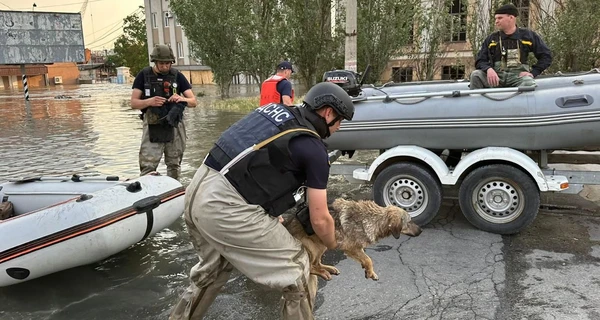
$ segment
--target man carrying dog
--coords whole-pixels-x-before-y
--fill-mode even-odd
[[[317,287],[317,277],[309,274],[310,265],[306,251],[279,221],[278,217],[296,204],[293,193],[305,185],[312,227],[317,235],[329,249],[337,248],[334,221],[328,210],[326,190],[329,172],[327,148],[322,141],[339,129],[341,120],[351,120],[354,113],[354,106],[350,97],[343,89],[332,83],[324,82],[316,85],[307,92],[303,105],[289,108],[281,104],[271,104],[257,109],[227,129],[217,141],[191,181],[186,193],[184,218],[193,243],[201,261],[190,270],[191,284],[172,311],[170,319],[202,319],[234,268],[252,280],[282,292],[282,319],[313,319],[312,311]]]

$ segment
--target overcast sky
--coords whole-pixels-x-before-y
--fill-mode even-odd
[[[113,42],[118,36],[122,34],[122,23],[124,18],[138,10],[138,7],[144,5],[144,0],[89,0],[83,18],[83,30],[85,47],[94,50],[113,49]],[[67,12],[76,13],[81,11],[84,0],[0,0],[0,10],[32,11],[34,2],[36,4],[35,11],[54,12]]]

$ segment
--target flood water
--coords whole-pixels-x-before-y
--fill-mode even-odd
[[[142,126],[138,112],[129,107],[130,85],[96,84],[32,90],[30,94],[31,107],[28,111],[21,91],[0,91],[0,142],[2,153],[0,160],[0,181],[18,177],[45,175],[117,175],[123,178],[134,178],[139,174],[138,155]],[[182,291],[188,284],[188,271],[198,260],[188,239],[183,220],[179,219],[176,223],[152,237],[101,262],[68,270],[9,287],[0,288],[0,320],[41,319],[165,319]],[[203,92],[206,96],[198,97],[199,107],[187,109],[185,119],[188,132],[187,148],[182,163],[182,184],[187,185],[209,149],[222,131],[247,112],[216,109],[207,107],[218,95],[215,86],[194,86],[194,93]],[[236,277],[231,280],[219,301],[227,310],[227,295],[241,286],[253,286],[244,277]],[[248,305],[263,305],[277,314],[277,295],[266,294],[267,299],[261,303],[254,293],[248,295]],[[232,87],[235,96],[258,95],[256,86]],[[224,314],[217,309],[210,317],[219,318]],[[161,161],[159,171],[166,175],[166,168]],[[254,319],[250,313],[236,318]],[[71,97],[71,99],[54,99],[60,95]]]

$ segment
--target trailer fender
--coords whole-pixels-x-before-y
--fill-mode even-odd
[[[446,181],[442,180],[442,184],[455,184],[462,174],[475,164],[483,161],[494,160],[499,160],[512,163],[517,167],[529,173],[536,183],[541,192],[556,188],[549,188],[547,178],[535,161],[523,153],[514,149],[503,147],[487,147],[485,148],[479,149],[468,154],[458,163],[451,175],[445,177]]]
[[[449,175],[449,169],[441,158],[429,150],[418,146],[397,146],[386,151],[377,157],[372,163],[368,169],[364,168],[357,169],[353,171],[353,178],[358,180],[371,181],[374,173],[380,165],[391,158],[400,157],[407,157],[416,159],[423,162],[433,170],[440,180]]]

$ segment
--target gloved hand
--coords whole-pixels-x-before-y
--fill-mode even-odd
[[[173,104],[169,112],[166,117],[166,121],[173,127],[177,127],[180,121],[182,121],[184,111],[187,104],[186,102],[180,102]]]

